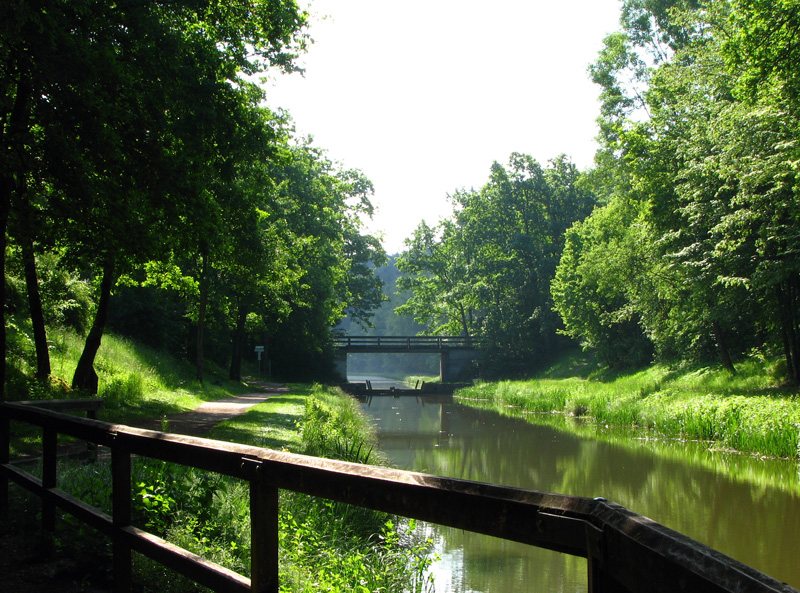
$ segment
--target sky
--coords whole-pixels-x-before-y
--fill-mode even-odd
[[[327,150],[327,157],[344,168],[361,170],[374,184],[375,217],[365,225],[369,232],[382,235],[387,253],[398,253],[422,219],[432,225],[453,212],[447,196],[460,189],[478,189],[487,182],[492,162],[507,163],[512,152],[529,153],[542,164],[564,152],[583,170],[591,166],[596,146],[599,89],[590,81],[587,69],[602,47],[602,38],[618,29],[620,0],[314,0],[310,3],[299,1],[312,15],[309,32],[314,42],[298,62],[305,74],[277,75],[264,84],[269,107],[289,110],[299,135],[313,137],[315,146]]]

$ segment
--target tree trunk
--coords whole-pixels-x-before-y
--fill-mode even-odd
[[[776,285],[776,291],[784,350],[788,377],[795,383],[800,383],[800,311],[800,288],[797,275]]]
[[[246,329],[246,322],[248,311],[246,306],[243,302],[239,304],[236,327],[233,334],[231,363],[229,377],[232,381],[241,381],[241,366]]]
[[[114,271],[114,261],[110,258],[104,265],[98,305],[93,323],[86,340],[84,348],[73,377],[72,388],[84,390],[91,394],[97,394],[98,388],[98,377],[93,367],[94,360],[101,344],[101,340],[107,320],[111,291],[115,282]]]
[[[196,378],[202,384],[204,380],[203,376],[204,358],[204,328],[208,299],[209,286],[208,273],[208,256],[206,246],[201,246],[200,254],[201,260],[200,299],[199,303],[197,329],[196,342]]]
[[[5,305],[6,307],[6,258],[7,234],[12,195],[16,186],[13,170],[5,169],[0,179],[0,336],[0,401],[5,401],[6,397],[5,387],[6,371],[7,345]],[[17,84],[12,109],[6,126],[0,126],[0,132],[2,139],[0,149],[11,157],[15,155],[22,154],[25,141],[23,137],[29,128],[29,100],[32,95],[32,89],[29,79],[24,74],[20,74]],[[23,56],[19,71],[25,72]],[[23,168],[21,163],[19,169]],[[17,170],[19,176],[21,171]]]
[[[11,197],[14,184],[10,176],[4,175],[0,180],[0,271],[1,275],[0,280],[0,351],[2,355],[0,359],[0,402],[5,401],[6,397],[5,388],[7,344],[5,307],[6,301],[6,260],[7,230]]]
[[[714,336],[716,343],[722,366],[728,371],[733,374],[737,373],[730,357],[730,354],[724,339],[721,328],[718,322],[714,321],[712,324]]]
[[[470,337],[469,325],[468,325],[465,308],[464,308],[463,304],[459,303],[458,306],[460,315],[460,319],[462,327],[462,331],[461,335],[464,337]]]
[[[47,379],[51,373],[51,369],[44,316],[38,281],[35,256],[32,242],[29,235],[23,230],[22,252],[29,306],[34,338],[37,361],[36,377],[41,380]]]

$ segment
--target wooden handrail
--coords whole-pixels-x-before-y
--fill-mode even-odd
[[[47,409],[60,412],[71,411],[85,411],[88,418],[97,418],[97,411],[104,406],[104,399],[100,398],[84,398],[80,399],[58,400],[39,400],[14,402],[21,405],[30,406]]]
[[[484,342],[483,338],[459,336],[338,336],[333,338],[333,345],[338,348],[368,348],[378,350],[382,349],[433,350],[438,350],[456,348],[476,349],[481,347]]]
[[[534,491],[311,457],[249,446],[140,429],[70,416],[18,404],[0,404],[0,485],[0,502],[6,501],[9,478],[43,497],[44,504],[57,505],[112,537],[114,544],[116,588],[121,591],[130,584],[130,549],[134,549],[176,568],[179,572],[216,591],[278,591],[278,489],[281,488],[524,543],[587,558],[589,592],[711,591],[791,592],[796,590],[685,536],[611,502]],[[214,565],[130,525],[130,455],[145,456],[247,480],[251,483],[252,569],[251,580]],[[40,481],[8,463],[10,419],[42,426],[46,434],[64,434],[97,443],[112,449],[113,514],[111,518],[54,488],[54,474]],[[53,446],[48,445],[45,455],[55,457]]]

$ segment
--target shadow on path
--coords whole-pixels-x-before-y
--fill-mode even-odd
[[[248,379],[246,383],[259,391],[251,393],[229,397],[205,403],[194,410],[168,415],[163,419],[142,419],[130,422],[129,425],[139,428],[191,436],[202,436],[219,423],[244,413],[250,408],[268,399],[274,395],[289,392],[288,388],[282,384],[269,383]]]

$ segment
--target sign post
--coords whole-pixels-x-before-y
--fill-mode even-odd
[[[257,353],[258,365],[258,371],[260,377],[262,374],[262,354],[265,350],[265,346],[255,346],[255,352]]]

